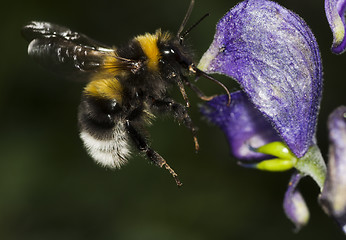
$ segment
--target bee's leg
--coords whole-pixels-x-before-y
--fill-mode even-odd
[[[173,114],[174,118],[178,120],[179,122],[184,124],[192,133],[196,151],[200,150],[199,149],[199,146],[197,138],[197,129],[194,125],[186,109],[186,107],[179,103],[176,103],[173,99],[167,98],[163,99],[154,99],[152,100],[152,104],[153,108],[158,110],[160,112]]]
[[[186,107],[190,107],[190,105],[187,94],[186,93],[183,83],[180,79],[177,79],[177,83],[181,93],[186,103]]]
[[[188,81],[186,81],[185,84],[189,87],[196,93],[199,98],[205,101],[209,101],[213,99],[216,95],[210,96],[205,95],[197,86],[192,83]]]
[[[135,128],[131,123],[128,119],[126,122],[126,128],[128,132],[129,135],[133,141],[135,145],[139,150],[141,152],[145,153],[148,158],[156,165],[161,168],[163,167],[168,170],[175,180],[176,183],[179,187],[183,185],[182,184],[178,178],[178,176],[165,160],[164,158],[151,148],[149,146],[146,140]]]

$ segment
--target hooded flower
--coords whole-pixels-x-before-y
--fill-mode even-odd
[[[328,21],[333,34],[333,37],[332,52],[336,54],[340,54],[344,52],[346,48],[346,47],[345,28],[346,30],[345,22],[346,0],[325,0],[325,10],[327,18]]]
[[[209,73],[218,73],[226,75],[237,81],[254,106],[270,123],[297,158],[302,157],[315,142],[315,131],[322,91],[322,69],[320,55],[316,41],[311,31],[303,20],[297,15],[276,3],[265,0],[248,0],[240,3],[232,9],[218,22],[213,43],[202,58],[198,67]]]
[[[227,96],[217,96],[202,107],[201,111],[204,116],[223,130],[227,137],[233,155],[239,159],[241,165],[272,171],[284,171],[294,167],[298,170],[292,177],[287,191],[285,195],[284,206],[286,214],[294,223],[298,229],[307,223],[309,215],[305,202],[297,188],[298,183],[302,177],[310,175],[322,189],[324,183],[326,168],[320,152],[316,144],[315,133],[322,92],[322,68],[319,50],[314,36],[308,26],[299,16],[276,3],[266,0],[247,0],[240,3],[233,8],[218,22],[213,42],[202,58],[198,67],[205,72],[224,74],[236,80],[239,84],[242,90],[231,94],[231,105],[227,106]]]

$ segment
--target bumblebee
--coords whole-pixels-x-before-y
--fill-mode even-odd
[[[81,78],[87,82],[81,97],[81,101],[78,111],[78,119],[81,138],[88,153],[97,163],[110,168],[119,168],[126,163],[130,153],[131,145],[135,147],[157,166],[166,168],[174,178],[178,186],[182,185],[175,172],[167,163],[164,158],[151,148],[148,140],[143,131],[156,114],[168,113],[190,130],[194,140],[196,151],[199,147],[196,135],[197,130],[186,109],[190,106],[184,86],[189,86],[201,99],[206,100],[211,98],[206,96],[193,84],[188,79],[188,75],[203,76],[212,80],[222,86],[229,93],[225,86],[197,68],[192,60],[191,53],[184,45],[184,38],[192,28],[198,24],[204,17],[188,30],[183,32],[187,21],[193,8],[194,0],[192,1],[176,36],[158,29],[154,34],[147,33],[135,37],[125,45],[118,48],[110,47],[93,40],[85,35],[71,30],[65,27],[46,22],[31,22],[23,27],[22,34],[29,43],[28,52],[38,63],[50,70],[71,78]],[[177,85],[185,101],[184,105],[175,101],[168,93],[169,87]]]

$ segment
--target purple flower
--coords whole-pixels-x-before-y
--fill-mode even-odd
[[[332,52],[336,54],[340,54],[344,52],[346,48],[345,28],[345,21],[346,1],[344,0],[325,0],[325,10],[328,21],[333,34],[333,40],[332,49],[331,47]]]
[[[208,105],[201,109],[202,113],[215,124],[220,127],[225,134],[228,140],[229,140],[230,148],[234,156],[242,160],[252,160],[256,159],[259,160],[268,159],[268,156],[253,150],[255,148],[257,148],[274,141],[280,141],[281,139],[276,131],[272,127],[269,121],[262,116],[261,112],[254,107],[253,103],[250,102],[246,94],[242,91],[238,91],[231,94],[231,102],[230,106],[227,106],[228,96],[224,95],[216,98],[208,102]]]
[[[330,216],[334,217],[341,226],[346,235],[346,106],[341,106],[331,113],[329,117],[328,124],[330,144],[329,151],[329,155],[328,170],[323,190],[320,199],[321,203],[325,210]]]
[[[284,171],[294,167],[298,170],[293,176],[285,196],[284,205],[285,212],[298,229],[308,221],[309,215],[306,205],[297,188],[300,178],[307,175],[312,177],[322,189],[325,178],[326,168],[320,152],[316,144],[315,133],[322,92],[322,68],[319,50],[314,36],[308,26],[299,16],[276,3],[266,0],[248,0],[240,3],[233,8],[218,22],[213,42],[202,58],[198,67],[205,72],[224,74],[234,79],[239,83],[242,90],[231,94],[231,105],[227,106],[227,96],[217,96],[200,109],[202,114],[213,123],[220,127],[227,137],[233,155],[239,159],[241,165],[269,171]]]
[[[289,185],[284,198],[284,209],[287,216],[295,225],[296,227],[296,231],[300,230],[300,228],[307,224],[310,215],[304,199],[303,198],[301,194],[297,188],[297,186],[299,182],[303,176],[300,173],[296,172],[292,177],[289,183]]]
[[[240,3],[232,9],[218,22],[214,41],[202,58],[198,67],[209,73],[220,73],[233,78],[238,81],[243,90],[254,105],[271,124],[290,149],[298,158],[302,157],[315,142],[315,131],[322,92],[322,70],[320,54],[316,41],[311,31],[303,20],[297,15],[276,3],[265,0],[248,0]]]

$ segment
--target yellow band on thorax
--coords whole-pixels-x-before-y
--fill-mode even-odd
[[[171,37],[171,36],[168,32],[164,32],[162,33],[160,29],[153,34],[147,33],[143,35],[138,36],[135,38],[139,43],[144,53],[147,57],[148,60],[147,65],[149,70],[154,71],[158,70],[158,64],[161,57],[161,55],[158,46],[158,41],[168,41]]]
[[[139,43],[144,53],[147,57],[147,63],[148,69],[154,71],[158,70],[158,63],[161,56],[157,45],[157,41],[158,39],[157,34],[152,34],[146,33],[145,35],[141,35],[136,37],[136,39]]]

